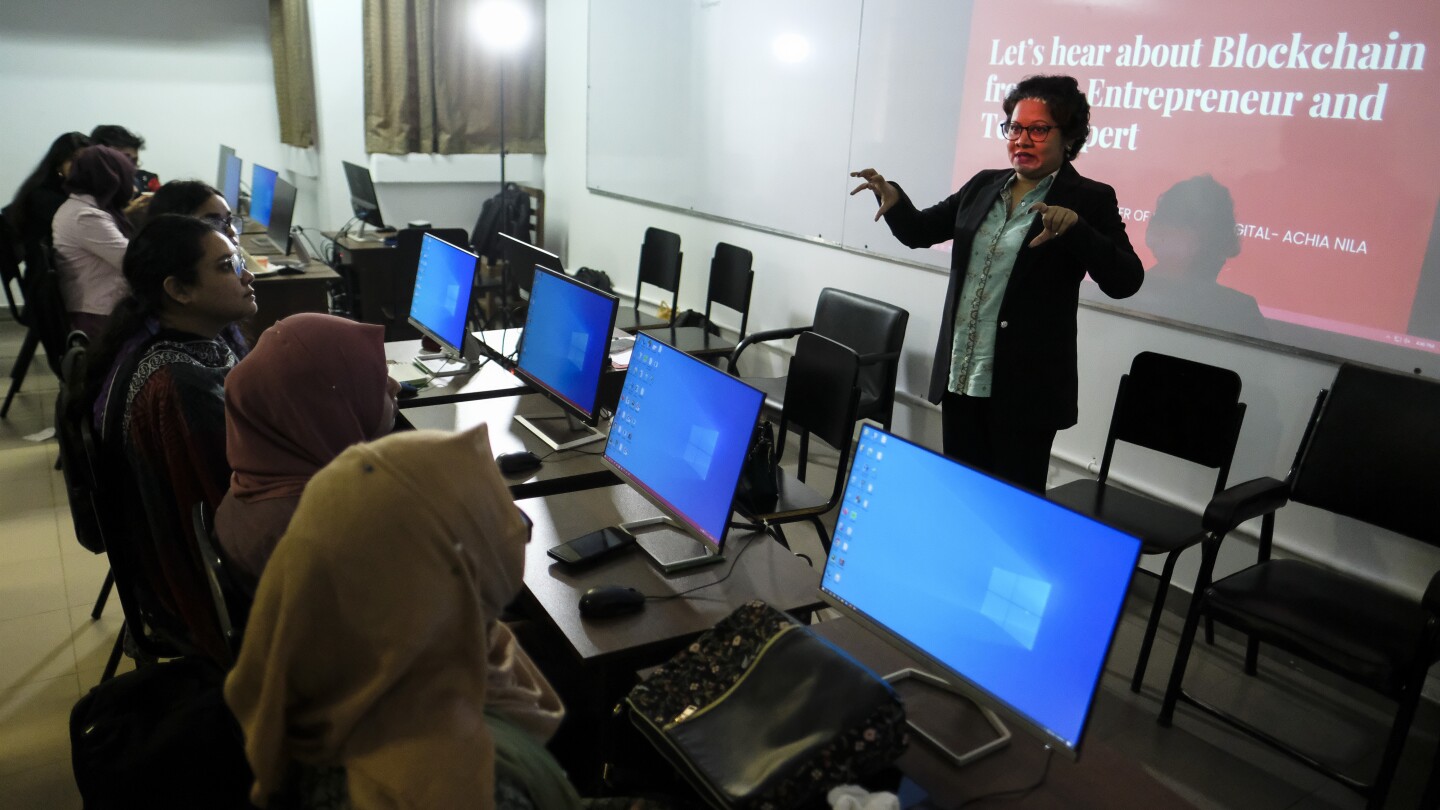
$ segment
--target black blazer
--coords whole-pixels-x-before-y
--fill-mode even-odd
[[[1145,272],[1126,235],[1113,188],[1080,176],[1068,161],[1060,169],[1045,199],[1047,205],[1066,207],[1078,213],[1079,221],[1062,236],[1032,248],[1029,243],[1043,227],[1038,216],[1025,238],[1001,303],[991,397],[994,406],[1023,417],[1037,426],[1061,430],[1076,424],[1078,391],[1076,317],[1080,284],[1087,272],[1110,298],[1125,298],[1139,290]],[[981,171],[951,197],[923,211],[916,208],[902,189],[900,201],[884,216],[895,237],[908,247],[927,247],[954,238],[951,269],[928,395],[931,402],[939,403],[948,386],[955,317],[975,232],[1013,173],[1012,169]]]

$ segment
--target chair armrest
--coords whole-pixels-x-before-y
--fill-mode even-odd
[[[734,374],[740,354],[748,347],[758,343],[791,338],[814,329],[812,324],[799,327],[794,327],[754,332],[747,336],[737,345],[728,358],[728,372]]]
[[[1208,532],[1222,536],[1246,521],[1275,511],[1288,502],[1288,483],[1266,477],[1252,480],[1230,487],[1214,496],[1207,506],[1202,519],[1202,526]]]
[[[870,365],[887,362],[898,359],[901,355],[901,351],[894,351],[890,352],[876,353],[860,355],[857,360],[861,366]]]

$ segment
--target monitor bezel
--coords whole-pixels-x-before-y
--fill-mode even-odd
[[[278,171],[254,162],[252,166],[250,219],[252,219],[268,229],[269,223],[273,216],[274,206],[274,189],[276,184],[280,179]],[[257,189],[261,186],[259,179],[262,172],[272,179],[268,182],[271,187],[271,200],[270,209],[267,213],[264,221],[253,215],[253,205]]]
[[[355,217],[377,229],[382,229],[386,227],[381,211],[372,176],[368,168],[346,161],[342,161],[345,172],[351,203],[352,211]]]
[[[559,256],[504,232],[498,234],[501,239],[501,253],[506,259],[512,272],[517,273],[515,280],[521,298],[527,300],[533,283],[533,267],[545,267],[561,273],[565,272]],[[515,260],[517,253],[525,258],[522,260]],[[524,268],[532,268],[528,273]]]
[[[220,182],[217,187],[232,212],[238,212],[241,198],[241,188],[243,180],[243,162],[241,158],[234,154],[233,151],[223,159],[224,164],[221,170]],[[233,161],[234,168],[234,181],[233,190],[226,181],[229,166]]]
[[[407,315],[407,322],[423,334],[451,352],[457,357],[463,356],[465,338],[469,335],[469,312],[473,304],[475,276],[478,271],[479,263],[478,256],[470,251],[446,241],[430,233],[425,233],[422,237],[421,250],[417,257],[416,272],[416,284],[419,284],[419,267],[425,252],[425,246],[432,240],[447,249],[452,249],[468,256],[472,259],[470,277],[468,285],[461,285],[470,292],[465,297],[465,313],[462,318],[460,330],[460,340],[455,343],[437,334],[435,330],[418,320],[413,314],[415,295],[412,287],[411,308]]]
[[[291,227],[294,216],[294,210],[298,195],[298,189],[283,178],[277,177],[275,183],[271,206],[270,221],[266,228],[267,235],[280,251],[281,256],[289,255],[290,251]],[[280,211],[284,212],[284,217],[276,216]],[[282,207],[281,203],[282,199],[286,201]]]
[[[1114,622],[1085,710],[1081,727],[1073,744],[1053,733],[1038,721],[914,644],[905,637],[828,591],[825,576],[831,564],[827,556],[817,592],[821,600],[844,616],[912,657],[934,675],[943,679],[978,706],[989,708],[1039,740],[1053,750],[1058,750],[1073,761],[1078,759],[1080,750],[1087,738],[1096,697],[1105,673],[1105,662],[1113,651],[1116,633],[1126,600],[1124,595],[1117,601]],[[1127,595],[1140,557],[1141,541],[1127,533],[1060,504],[1030,492],[884,429],[870,420],[863,420],[861,431],[868,429],[908,444],[1002,485],[1024,492],[1055,509],[1068,512],[1084,521],[1100,525],[1116,534],[1134,541],[1135,547],[1124,589]],[[847,482],[859,457],[859,439],[846,470]]]
[[[526,337],[530,331],[534,308],[527,310],[526,321],[515,356],[514,373],[529,386],[560,406],[563,410],[593,428],[599,422],[600,402],[599,389],[609,364],[609,348],[620,302],[616,295],[603,291],[564,274],[538,265],[534,272],[548,274],[588,292],[606,299],[610,304],[608,321],[600,343],[604,352],[595,384],[595,389],[589,412],[584,411],[576,404],[572,403],[550,385],[520,365],[525,355]]]
[[[607,434],[606,446],[601,456],[602,463],[635,491],[677,523],[691,536],[712,546],[716,555],[723,552],[738,494],[738,485],[744,473],[744,463],[741,464],[730,487],[730,501],[717,538],[712,539],[706,530],[698,525],[609,455],[610,442]],[[703,361],[667,345],[642,332],[636,335],[637,344],[642,339],[649,340],[673,350],[675,354],[709,371],[726,377],[753,393],[755,404],[752,419],[753,425],[747,441],[747,449],[752,446],[757,432],[760,428],[760,415],[764,405],[765,396],[763,392],[741,379]],[[632,367],[627,368],[626,377],[627,381]],[[611,434],[616,430],[612,424]]]
[[[229,161],[237,156],[234,148],[222,143],[219,146],[219,159],[217,169],[217,187],[223,189]]]

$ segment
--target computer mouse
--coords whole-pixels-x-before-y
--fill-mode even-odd
[[[411,383],[402,381],[398,383],[399,389],[397,396],[398,399],[409,399],[415,397],[419,392],[419,388]]]
[[[646,596],[634,588],[616,585],[606,585],[591,588],[582,595],[579,601],[579,612],[583,617],[594,618],[605,618],[631,614],[639,611],[645,606]]]
[[[516,451],[502,454],[495,459],[502,473],[509,475],[516,475],[533,471],[541,466],[542,460],[534,453],[527,451]]]

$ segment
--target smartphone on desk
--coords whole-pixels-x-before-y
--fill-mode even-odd
[[[602,558],[634,544],[636,540],[633,534],[621,528],[611,526],[582,536],[550,549],[546,552],[554,559],[568,566],[578,567],[590,564]]]

